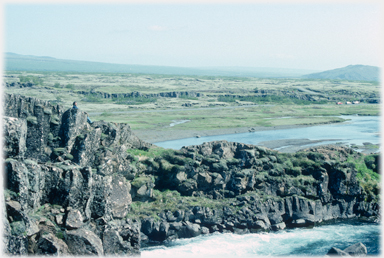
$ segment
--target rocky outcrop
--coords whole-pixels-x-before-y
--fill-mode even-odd
[[[3,123],[5,164],[4,216],[4,253],[15,255],[40,254],[69,255],[138,255],[141,244],[162,243],[179,238],[188,238],[215,232],[233,232],[238,234],[312,226],[327,220],[366,217],[375,219],[380,217],[379,188],[377,182],[371,180],[379,173],[379,155],[364,156],[346,147],[327,146],[313,148],[293,154],[281,153],[262,147],[239,143],[220,141],[185,147],[177,151],[165,150],[142,141],[133,134],[128,125],[96,121],[91,125],[87,123],[87,114],[79,110],[64,110],[60,106],[36,99],[7,94],[5,98]],[[371,174],[367,176],[360,173],[357,167],[364,165]]]
[[[47,101],[42,101],[34,98],[24,97],[12,94],[6,94],[4,102],[4,111],[5,119],[4,123],[7,128],[4,128],[6,144],[10,150],[18,151],[16,146],[12,145],[15,137],[20,140],[20,144],[24,145],[24,140],[27,148],[23,148],[24,152],[22,158],[31,158],[39,162],[72,160],[77,164],[83,166],[91,166],[102,165],[112,158],[120,159],[124,159],[124,155],[116,154],[131,148],[144,149],[148,148],[150,144],[144,142],[134,135],[128,124],[116,124],[99,121],[94,123],[93,127],[87,123],[87,114],[81,110],[71,109],[64,111],[60,105],[52,105]],[[21,137],[16,134],[24,134],[26,130],[26,135]],[[22,124],[27,123],[28,131]],[[11,118],[12,123],[8,122]]]
[[[32,82],[6,82],[5,85],[5,87],[10,88],[10,87],[19,88],[32,87],[36,85]]]
[[[191,207],[181,212],[177,209],[160,213],[160,220],[142,223],[143,239],[150,241],[168,241],[176,238],[189,237],[209,232],[226,232],[243,233],[312,226],[321,222],[337,219],[349,219],[363,216],[380,218],[379,203],[375,196],[379,193],[378,183],[373,189],[360,186],[357,176],[358,172],[354,164],[347,160],[354,159],[365,162],[362,155],[349,148],[333,146],[324,146],[308,149],[301,153],[285,154],[262,147],[239,143],[218,141],[184,147],[180,150],[144,162],[148,167],[148,172],[156,178],[155,187],[162,190],[171,189],[187,196],[221,200],[221,207],[210,209],[203,206]]]
[[[203,96],[203,94],[198,92],[191,91],[179,92],[164,92],[153,94],[146,94],[138,92],[122,93],[111,93],[113,94],[103,92],[91,91],[76,91],[77,94],[81,94],[86,96],[90,95],[91,96],[102,98],[113,99],[136,98],[139,97],[148,98],[152,98],[165,97],[170,98],[191,97],[199,97]]]
[[[9,246],[16,241],[13,236],[25,235],[29,246],[33,246],[29,253],[39,254],[45,251],[40,248],[41,241],[46,242],[56,242],[51,245],[59,245],[53,249],[55,253],[60,254],[61,250],[69,250],[69,254],[103,254],[103,233],[107,224],[116,220],[132,229],[138,228],[136,224],[125,220],[131,203],[130,184],[122,175],[100,176],[97,172],[93,173],[91,167],[81,167],[69,164],[69,162],[55,163],[50,165],[38,164],[31,160],[18,161],[9,158],[5,162],[5,173],[7,177],[6,196],[7,220],[11,228],[11,234],[6,236]],[[132,239],[121,240],[123,244],[118,252],[135,254],[139,253],[140,239],[131,237]],[[55,238],[41,239],[47,232],[51,233]],[[139,230],[134,231],[128,233],[139,238]],[[83,243],[81,248],[75,247],[78,242]],[[41,218],[48,218],[42,222]],[[17,240],[22,243],[23,239]]]
[[[151,146],[137,138],[126,124],[112,124],[101,121],[95,122],[92,126],[87,123],[87,114],[79,110],[70,109],[64,112],[60,106],[54,106],[47,102],[15,95],[5,95],[5,116],[3,120],[5,164],[5,203],[6,207],[5,232],[5,252],[9,254],[52,254],[61,255],[72,254],[77,255],[98,254],[139,254],[140,242],[139,225],[135,222],[126,219],[132,199],[131,194],[131,185],[127,178],[133,177],[136,172],[126,151],[130,149],[146,149]],[[120,246],[108,247],[115,239],[119,240]],[[111,235],[112,228],[115,233]]]

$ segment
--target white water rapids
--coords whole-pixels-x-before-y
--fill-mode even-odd
[[[380,248],[380,225],[368,223],[342,222],[336,224],[317,226],[313,228],[299,228],[267,233],[259,233],[239,235],[228,233],[223,234],[217,233],[209,235],[204,235],[189,239],[180,239],[172,242],[165,246],[161,246],[147,247],[142,249],[141,257],[177,257],[181,258],[194,257],[244,257],[267,256],[324,256],[332,246],[343,249],[355,243],[360,242],[367,246],[368,254],[378,255]]]

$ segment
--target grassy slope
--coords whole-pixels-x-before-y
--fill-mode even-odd
[[[349,66],[341,68],[325,71],[323,72],[310,74],[303,76],[304,78],[321,79],[331,79],[350,80],[354,80],[375,81],[379,81],[379,77],[380,73],[379,67],[374,66],[360,65],[349,65]]]

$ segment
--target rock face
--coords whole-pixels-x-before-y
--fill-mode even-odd
[[[87,122],[87,115],[80,110],[70,109],[64,112],[60,106],[52,106],[49,102],[7,94],[4,103],[5,116],[3,119],[6,186],[5,193],[6,206],[5,233],[5,252],[9,254],[51,254],[62,255],[69,254],[80,255],[112,253],[117,254],[139,254],[140,243],[139,224],[126,219],[132,199],[130,192],[132,187],[126,178],[136,173],[125,150],[132,149],[147,149],[151,145],[140,140],[133,134],[128,125],[107,123],[100,121],[91,126]],[[111,250],[104,252],[103,240],[107,241],[107,246],[111,245],[110,228],[114,228],[115,238],[119,240],[120,245]],[[117,220],[121,226],[114,226]]]
[[[181,211],[165,211],[159,214],[160,221],[145,220],[142,224],[143,243],[147,241],[161,242],[177,238],[191,237],[208,232],[226,232],[243,233],[312,226],[328,220],[356,218],[362,216],[380,217],[379,203],[376,197],[379,191],[378,186],[371,188],[362,187],[357,178],[358,171],[348,159],[363,159],[363,155],[348,148],[333,146],[322,146],[308,149],[303,152],[294,154],[283,154],[263,147],[223,141],[217,141],[194,146],[184,147],[180,150],[144,162],[148,167],[146,174],[156,177],[155,188],[162,190],[175,190],[185,196],[222,200],[222,207],[212,209],[197,205]]]
[[[6,82],[5,85],[5,87],[9,88],[12,87],[19,88],[32,87],[36,85],[32,82],[12,82],[10,83]]]
[[[106,98],[110,99],[111,98],[118,98],[122,99],[123,98],[142,97],[146,98],[161,97],[175,98],[184,97],[198,97],[205,96],[201,93],[192,91],[178,92],[163,92],[155,94],[144,94],[139,92],[123,93],[116,93],[112,94],[103,92],[89,91],[78,91],[75,93],[85,95],[90,95],[98,97]],[[7,83],[7,87],[9,87],[8,85]]]
[[[363,216],[377,218],[380,214],[378,187],[371,183],[359,184],[357,168],[350,161],[364,158],[351,149],[333,146],[312,148],[296,154],[283,154],[266,148],[245,144],[221,141],[186,147],[178,151],[164,150],[154,157],[149,158],[143,155],[156,148],[134,136],[128,125],[98,121],[89,126],[87,122],[87,114],[79,110],[70,109],[65,111],[58,105],[52,106],[49,102],[10,94],[5,95],[3,124],[4,134],[4,169],[5,175],[4,208],[4,253],[15,255],[40,254],[69,255],[139,255],[140,244],[161,243],[179,238],[188,238],[215,232],[232,232],[240,234],[289,228],[312,226],[323,221],[339,218],[345,219]],[[160,191],[168,192],[177,191],[177,197],[161,199],[157,213],[152,215],[150,210],[140,209],[158,201]],[[364,165],[374,173],[379,173],[378,155],[363,159]],[[201,198],[192,205],[184,205],[188,197]],[[138,159],[134,154],[134,150],[144,154]],[[341,252],[349,253],[349,249]]]

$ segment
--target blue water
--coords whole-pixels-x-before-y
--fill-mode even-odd
[[[223,234],[217,233],[209,235],[200,236],[189,239],[181,239],[174,241],[167,245],[142,248],[141,257],[228,257],[244,257],[267,256],[322,256],[326,254],[332,246],[343,250],[347,247],[356,243],[361,242],[366,245],[369,255],[378,255],[381,253],[380,248],[380,224],[364,223],[353,221],[345,221],[340,223],[327,225],[318,226],[313,228],[301,228],[285,230],[276,232],[239,235],[228,233]]]
[[[331,139],[333,140],[307,145],[310,146],[324,144],[333,144],[339,142],[347,144],[352,144],[361,145],[365,142],[369,142],[375,144],[380,143],[379,131],[380,131],[380,116],[340,116],[343,118],[351,120],[343,123],[322,125],[291,129],[286,129],[254,132],[248,133],[222,135],[201,137],[202,138],[188,138],[184,139],[160,142],[154,144],[165,148],[179,149],[184,146],[201,144],[207,142],[221,140],[257,145],[261,142],[266,141],[290,139],[326,140]]]

